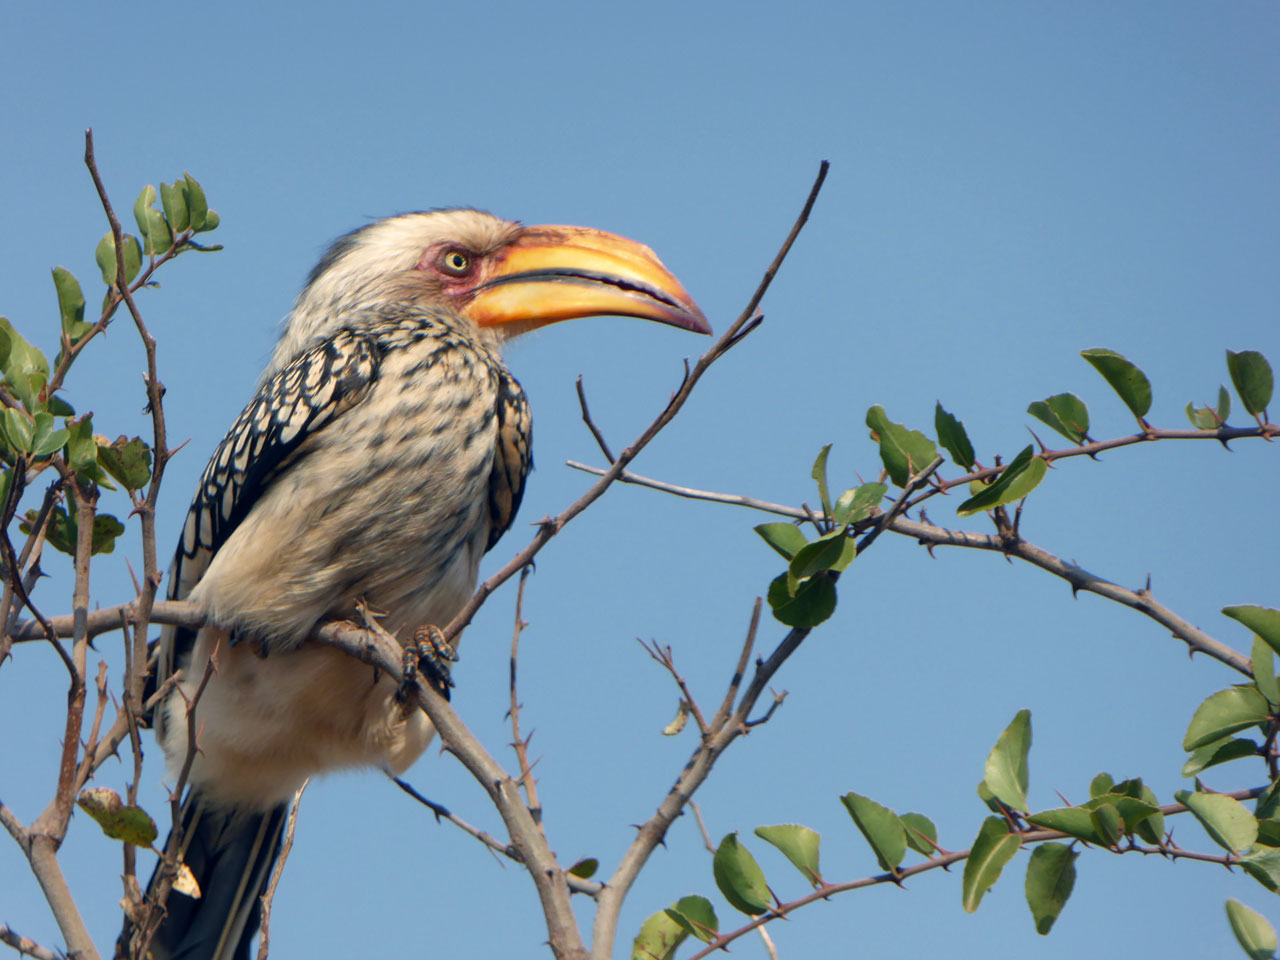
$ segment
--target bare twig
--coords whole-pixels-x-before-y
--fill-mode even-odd
[[[637,642],[649,653],[650,657],[662,666],[670,674],[680,690],[683,701],[694,718],[702,737],[707,737],[711,731],[697,702],[694,698],[683,676],[676,670],[670,646],[661,646],[655,642],[649,645],[637,637]]]
[[[731,713],[753,649],[760,620],[762,605],[761,597],[757,597],[754,602],[752,614],[737,665],[726,691],[725,697],[711,721],[711,728],[716,731],[721,728]]]
[[[37,960],[65,960],[65,955],[46,948],[19,934],[6,924],[0,923],[0,941],[17,950],[20,955],[33,957]]]
[[[294,834],[302,796],[309,782],[309,778],[302,783],[295,793],[288,817],[282,845],[274,866],[267,888],[261,897],[261,922],[257,960],[267,960],[269,948],[269,929],[271,909],[275,893],[293,844]]]
[[[580,374],[576,379],[576,389],[580,404],[583,420],[597,442],[606,460],[612,465],[615,459],[602,433],[595,423],[590,414],[584,390],[583,379]]]
[[[492,853],[499,854],[523,866],[517,849],[509,844],[504,844],[488,833],[478,828],[457,816],[448,808],[426,797],[410,784],[398,777],[391,777],[392,781],[407,794],[428,808],[438,821],[442,820],[451,823],[487,847]],[[603,886],[601,884],[567,873],[565,878],[572,891],[595,897]]]
[[[515,618],[509,662],[509,692],[510,698],[509,715],[512,727],[513,745],[520,768],[520,782],[525,793],[528,806],[536,822],[541,823],[541,807],[537,794],[536,784],[528,758],[528,744],[532,734],[527,738],[521,736],[519,717],[521,709],[517,691],[517,672],[519,639],[524,628],[529,625],[522,620],[522,608],[525,585],[533,567],[526,567],[521,573],[516,597]]]
[[[999,536],[948,530],[928,522],[918,522],[899,517],[889,526],[892,531],[931,546],[955,546],[996,552],[1028,562],[1067,581],[1075,592],[1083,591],[1093,593],[1138,611],[1169,629],[1174,636],[1185,642],[1192,651],[1204,653],[1247,676],[1252,676],[1249,658],[1193,626],[1154,599],[1149,590],[1133,591],[1099,577],[1020,538],[1011,540]]]

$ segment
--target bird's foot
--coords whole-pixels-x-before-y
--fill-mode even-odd
[[[458,657],[441,630],[432,624],[417,628],[405,654],[403,676],[396,697],[403,702],[417,683],[420,674],[444,699],[450,699],[450,690],[454,685],[451,676],[451,664],[458,662]]]

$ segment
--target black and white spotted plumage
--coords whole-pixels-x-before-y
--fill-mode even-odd
[[[488,381],[472,416],[422,421],[422,432],[463,429],[464,444],[492,445],[492,456],[488,458],[486,550],[492,548],[515,519],[531,464],[531,416],[524,392],[494,354],[457,335],[455,320],[417,315],[406,305],[392,305],[376,317],[362,316],[328,340],[321,341],[265,381],[219,445],[206,468],[188,513],[170,576],[168,599],[181,600],[191,594],[220,550],[276,480],[322,446],[320,430],[341,430],[343,415],[371,395],[387,357],[398,359],[398,352],[414,353],[412,389],[430,397],[435,356],[442,352],[472,353],[474,362],[464,365]],[[176,628],[168,648],[168,670],[191,650],[197,632]],[[266,640],[251,621],[226,624],[240,631],[236,639]],[[372,458],[386,443],[386,429],[367,436]],[[445,381],[437,387],[443,395],[458,387]],[[466,402],[471,396],[463,391],[454,404]],[[342,482],[335,479],[333,494],[341,493]],[[495,400],[489,407],[482,401],[489,393]]]

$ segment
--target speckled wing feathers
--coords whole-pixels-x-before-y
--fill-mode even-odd
[[[346,331],[299,357],[266,383],[229,430],[209,462],[187,516],[169,587],[169,599],[185,598],[202,575],[214,553],[225,543],[274,477],[284,470],[304,440],[336,415],[358,401],[378,374],[378,354],[371,338]]]
[[[497,445],[489,486],[489,502],[491,521],[486,549],[491,549],[511,526],[522,499],[526,478],[532,467],[531,436],[531,415],[525,394],[509,376],[502,380],[496,405],[497,423]]]

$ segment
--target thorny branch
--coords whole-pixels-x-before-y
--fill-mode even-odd
[[[972,850],[940,852],[921,863],[891,872],[840,883],[823,883],[811,893],[792,901],[780,903],[737,929],[717,937],[704,948],[691,956],[688,960],[701,960],[718,951],[726,950],[729,944],[746,934],[775,920],[784,919],[798,908],[840,893],[890,883],[901,886],[905,879],[940,868],[945,869],[968,858]],[[1184,850],[1168,840],[1151,848],[1131,842],[1121,846],[1104,848],[1115,854],[1136,853],[1165,856],[1169,860],[1187,859],[1214,863],[1229,867],[1241,859],[1230,854],[1206,854]],[[1031,828],[1018,831],[1023,846],[1051,841],[1083,842],[1068,834],[1053,830]],[[1263,788],[1221,794],[1237,800],[1251,799],[1259,795]],[[1159,807],[1163,815],[1170,816],[1188,812],[1185,805],[1175,803]]]
[[[1203,653],[1248,676],[1252,676],[1249,658],[1193,626],[1155,599],[1149,588],[1131,590],[1065,561],[1022,538],[951,530],[934,524],[898,516],[887,524],[888,531],[915,539],[926,547],[951,546],[993,551],[1031,563],[1067,581],[1075,592],[1089,592],[1128,606],[1166,627],[1193,651]],[[684,487],[625,471],[618,478],[620,482],[635,484],[686,498],[750,508],[798,520],[809,520],[809,513],[803,509],[742,496]],[[593,474],[602,473],[599,468],[570,461],[568,466]]]

